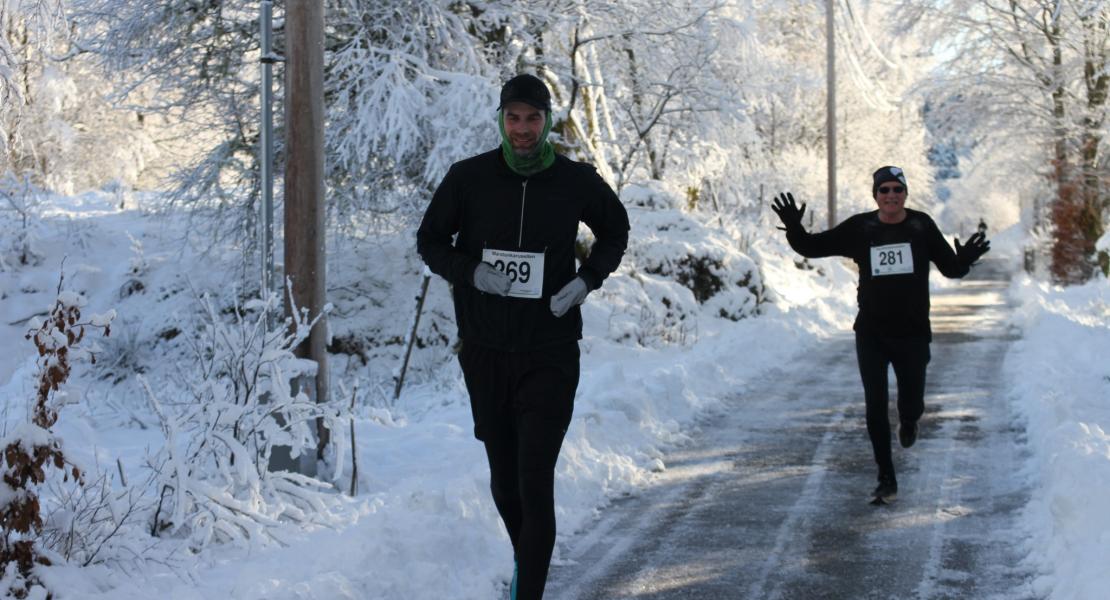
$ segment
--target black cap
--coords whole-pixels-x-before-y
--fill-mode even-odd
[[[502,109],[508,104],[514,102],[524,102],[536,108],[547,111],[551,111],[551,98],[549,90],[542,80],[530,74],[522,74],[514,77],[504,84],[500,93],[500,102],[498,109]]]
[[[908,185],[903,170],[895,166],[884,166],[873,172],[873,179],[872,196],[877,196],[879,186],[883,183],[892,181],[896,181],[902,184],[908,191]]]

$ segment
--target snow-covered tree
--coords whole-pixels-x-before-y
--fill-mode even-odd
[[[329,55],[326,59],[326,98],[329,128],[327,136],[329,195],[342,215],[354,215],[362,211],[385,213],[401,210],[410,214],[423,207],[428,194],[454,161],[496,145],[495,111],[500,70],[497,60],[508,49],[484,43],[503,35],[510,19],[507,3],[486,2],[480,6],[456,2],[416,0],[386,0],[375,2],[336,0],[327,6]]]
[[[257,12],[253,6],[213,2],[174,1],[166,2],[116,2],[112,0],[74,0],[68,4],[77,47],[95,61],[105,75],[111,77],[115,86],[114,101],[161,121],[162,128],[173,135],[182,160],[170,177],[175,201],[213,209],[214,218],[205,221],[209,237],[222,238],[233,232],[241,234],[252,222],[252,202],[258,191],[255,154],[258,132],[258,39]]]
[[[942,61],[929,91],[945,107],[948,130],[985,142],[995,149],[1034,146],[1033,164],[1018,165],[1013,171],[1037,173],[1051,190],[1051,202],[1041,202],[1036,215],[1047,214],[1054,224],[1053,275],[1061,282],[1083,281],[1094,271],[1095,243],[1105,229],[1107,163],[1104,158],[1107,94],[1110,84],[1107,62],[1110,57],[1110,4],[1103,2],[960,0],[928,2],[902,1],[902,23],[922,22],[924,38],[932,41]],[[1106,256],[1100,259],[1106,268]]]
[[[107,98],[111,89],[82,53],[70,43],[71,22],[65,19],[63,3],[51,0],[23,1],[4,3],[0,10],[0,128],[0,174],[9,173],[19,180],[28,180],[40,187],[64,193],[69,193],[117,181],[129,186],[139,181],[151,160],[157,156],[157,149],[144,125],[140,114],[115,107]]]

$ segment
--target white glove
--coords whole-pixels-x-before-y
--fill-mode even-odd
[[[510,290],[511,282],[509,276],[487,263],[483,262],[476,267],[473,276],[473,282],[475,287],[484,292],[501,296],[506,296]]]
[[[552,313],[557,317],[562,317],[571,307],[579,305],[584,301],[589,291],[587,284],[581,277],[577,277],[564,286],[561,290],[551,297],[550,306]]]

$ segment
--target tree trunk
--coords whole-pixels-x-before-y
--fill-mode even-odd
[[[1103,199],[1100,172],[1100,149],[1104,135],[1106,103],[1110,77],[1107,73],[1107,15],[1103,11],[1082,17],[1085,56],[1084,74],[1087,96],[1087,112],[1083,124],[1083,138],[1081,147],[1084,199],[1084,209],[1081,230],[1085,237],[1087,256],[1092,258],[1096,253],[1095,245],[1106,229],[1101,218],[1106,204]],[[1100,256],[1097,260],[1105,273],[1107,266],[1107,256]]]
[[[1054,144],[1053,175],[1056,186],[1056,197],[1051,210],[1051,217],[1054,226],[1052,252],[1052,275],[1057,282],[1065,284],[1075,283],[1085,280],[1089,273],[1084,273],[1086,258],[1084,238],[1079,224],[1082,214],[1082,195],[1077,189],[1069,162],[1066,105],[1066,96],[1060,23],[1057,18],[1044,32],[1052,53],[1052,77],[1049,83],[1052,87],[1053,126]]]

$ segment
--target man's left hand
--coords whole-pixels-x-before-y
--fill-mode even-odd
[[[986,240],[984,233],[977,232],[969,237],[967,243],[961,246],[959,239],[955,238],[955,245],[957,257],[961,259],[966,265],[971,266],[984,254],[990,250],[990,242]]]
[[[550,304],[550,308],[555,317],[561,317],[568,312],[571,307],[579,305],[584,301],[589,291],[587,284],[581,277],[575,277],[572,281],[567,284],[558,292],[551,297]]]

